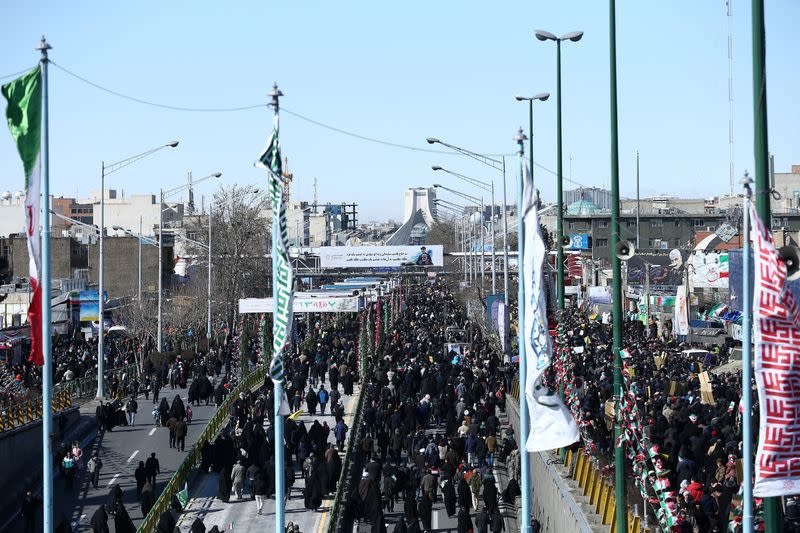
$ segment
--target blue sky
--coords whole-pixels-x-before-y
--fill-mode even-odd
[[[101,85],[141,99],[187,107],[234,107],[262,103],[275,80],[285,94],[281,104],[288,110],[358,134],[425,149],[428,135],[484,153],[513,153],[516,127],[527,127],[527,104],[514,101],[514,94],[555,93],[555,45],[532,37],[537,27],[559,34],[574,30],[586,31],[583,41],[563,44],[564,171],[582,185],[609,185],[608,14],[607,2],[565,0],[557,2],[224,2],[3,2],[1,8],[0,77],[36,64],[35,47],[42,33],[53,44],[52,61]],[[620,162],[622,194],[635,193],[635,151],[641,151],[642,193],[709,196],[728,192],[727,25],[724,0],[675,0],[668,2],[618,0],[617,7]],[[115,174],[107,184],[131,195],[182,184],[189,169],[198,177],[220,169],[226,183],[264,183],[263,173],[251,166],[271,129],[271,112],[265,108],[231,113],[188,113],[148,107],[105,94],[51,67],[51,190],[57,194],[82,196],[99,187],[100,160],[115,161],[175,138],[182,142],[177,150],[163,152]],[[396,149],[341,135],[284,113],[281,118],[281,143],[297,182],[292,195],[310,201],[313,177],[318,177],[320,201],[360,203],[361,221],[401,216],[403,189],[437,182],[456,187],[457,181],[429,170],[434,163],[480,179],[493,179],[490,169],[457,156]],[[779,172],[800,161],[800,109],[796,93],[800,80],[796,59],[800,44],[794,25],[800,18],[800,2],[793,0],[767,1],[767,63],[770,148]],[[734,0],[734,113],[736,178],[753,167],[750,2]],[[555,97],[535,107],[535,159],[555,171]],[[21,189],[22,169],[8,133],[0,133],[0,190]],[[555,177],[538,168],[535,175],[545,199],[554,199]],[[515,176],[509,172],[509,198],[514,198]],[[198,194],[211,194],[214,184],[199,185]]]

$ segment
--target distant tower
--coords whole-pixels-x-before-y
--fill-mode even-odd
[[[420,187],[418,188],[410,188],[405,191],[403,221],[405,223],[420,209],[424,218],[430,228],[436,219],[436,211],[435,206],[436,192],[434,188],[428,188]]]
[[[189,215],[195,214],[194,213],[195,206],[194,201],[193,187],[192,178],[192,174],[189,170],[187,179],[188,181],[188,201],[187,210]]]
[[[284,204],[288,206],[289,204],[291,193],[291,185],[293,178],[293,174],[288,171],[288,157],[285,157],[284,160],[282,175],[284,183]]]

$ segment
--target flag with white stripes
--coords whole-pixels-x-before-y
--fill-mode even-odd
[[[284,185],[279,140],[279,123],[277,113],[274,120],[274,128],[256,165],[267,170],[272,214],[272,265],[274,309],[273,318],[273,353],[270,365],[270,375],[273,381],[283,381],[284,373],[282,354],[291,337],[293,274],[289,258],[286,216],[286,208],[283,195]]]

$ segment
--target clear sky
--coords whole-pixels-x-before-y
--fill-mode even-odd
[[[283,91],[285,109],[344,130],[422,149],[431,148],[423,141],[429,135],[483,153],[513,153],[516,127],[528,128],[527,104],[514,101],[514,94],[555,93],[555,44],[534,39],[535,28],[561,34],[574,30],[586,31],[583,41],[563,44],[564,174],[583,185],[609,186],[608,3],[598,0],[503,2],[188,2],[64,2],[33,0],[0,4],[0,77],[35,65],[39,53],[33,50],[43,33],[53,46],[52,61],[104,87],[141,99],[184,107],[225,108],[264,103],[274,80]],[[725,0],[617,1],[620,165],[622,194],[635,195],[635,151],[641,151],[641,193],[707,196],[728,193],[727,22]],[[189,169],[196,178],[220,170],[226,183],[264,183],[263,173],[252,166],[271,128],[271,112],[267,108],[225,113],[182,112],[149,107],[106,94],[51,67],[51,190],[56,194],[85,196],[99,185],[100,160],[116,161],[176,138],[182,144],[114,174],[106,184],[132,195],[182,184]],[[281,117],[281,143],[297,182],[292,196],[311,201],[313,177],[318,177],[320,202],[358,202],[362,221],[401,216],[404,188],[440,182],[457,187],[456,179],[431,172],[434,163],[483,180],[495,177],[489,169],[462,157],[393,148],[342,135],[284,113]],[[800,161],[800,71],[798,67],[800,2],[793,0],[766,1],[769,138],[779,172]],[[753,168],[750,2],[733,0],[735,179]],[[555,97],[535,107],[535,161],[555,171]],[[0,191],[22,189],[22,167],[5,127],[0,135]],[[554,199],[555,176],[537,168],[535,177],[545,199]],[[509,200],[515,197],[514,161],[509,162]],[[206,182],[196,193],[209,195],[215,186]]]

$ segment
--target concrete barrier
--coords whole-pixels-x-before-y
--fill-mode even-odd
[[[529,454],[532,485],[531,515],[541,523],[541,533],[594,533],[608,530],[608,526],[603,526],[597,518],[592,515],[587,516],[581,508],[581,503],[576,500],[566,481],[556,469],[552,462],[558,457],[545,451]],[[520,448],[524,447],[524,436],[519,433],[519,409],[514,399],[509,396],[506,403],[509,422],[514,429]]]

